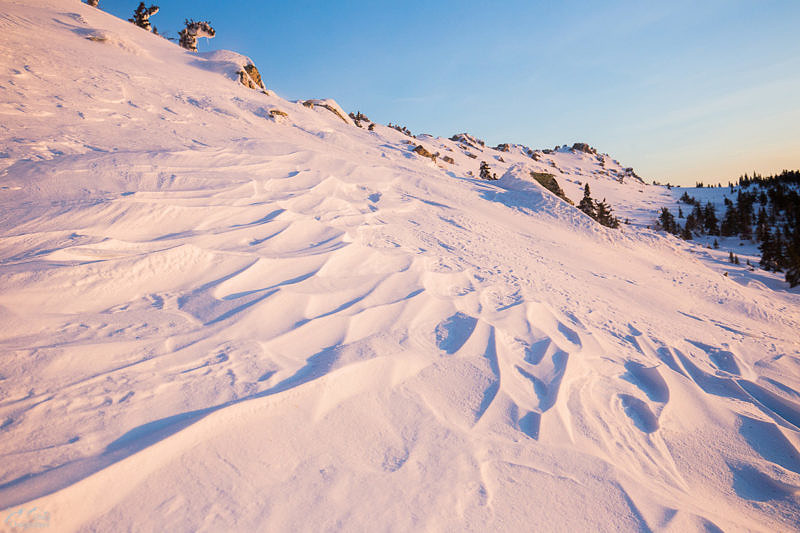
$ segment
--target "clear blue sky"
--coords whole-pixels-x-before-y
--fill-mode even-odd
[[[462,1],[278,1],[164,0],[152,22],[164,34],[175,36],[185,17],[210,21],[217,31],[216,39],[201,42],[200,50],[231,49],[252,57],[270,88],[288,98],[334,97],[347,111],[361,110],[374,121],[404,124],[414,132],[446,136],[466,130],[492,144],[511,141],[539,149],[583,140],[632,167],[646,179],[682,183],[729,181],[744,172],[772,173],[785,168],[800,168],[800,0],[773,0],[492,2]],[[101,9],[127,19],[139,1],[100,0]]]

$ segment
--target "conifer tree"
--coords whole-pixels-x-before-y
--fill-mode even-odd
[[[185,28],[179,32],[179,43],[182,48],[195,52],[197,51],[197,39],[201,37],[212,38],[215,36],[215,31],[211,26],[209,22],[203,21],[195,21],[191,19],[185,19]]]
[[[613,214],[613,210],[604,198],[603,201],[595,203],[596,219],[600,224],[612,228],[619,228],[619,220]]]
[[[479,175],[481,179],[490,180],[497,180],[496,174],[493,174],[487,162],[481,161],[479,169]]]
[[[727,208],[725,216],[720,226],[720,232],[722,236],[731,236],[737,234],[739,231],[737,210],[731,202],[727,202]]]
[[[751,223],[746,222],[741,225],[740,230],[740,238],[743,240],[751,240],[753,237],[753,233]]]
[[[763,242],[766,236],[769,231],[767,224],[767,216],[766,211],[762,205],[759,211],[757,218],[757,222],[756,237],[759,242]]]
[[[595,204],[596,220],[601,223],[609,218],[609,213],[605,199],[601,202],[596,202]]]
[[[796,234],[797,239],[787,247],[787,252],[786,256],[787,266],[785,276],[785,280],[789,283],[790,287],[794,287],[800,284],[800,241],[799,243],[800,237]]]
[[[590,188],[588,183],[586,183],[584,189],[584,195],[578,205],[579,209],[591,218],[596,220],[597,218],[595,203],[591,197]]]
[[[704,224],[704,228],[707,234],[712,235],[718,235],[719,231],[718,224],[718,220],[716,215],[716,211],[714,205],[709,201],[706,205],[703,211]]]
[[[760,266],[767,271],[778,271],[780,268],[779,253],[779,244],[768,230],[767,231],[759,248],[762,255],[760,262]]]
[[[673,215],[671,213],[668,208],[662,206],[658,221],[661,228],[665,231],[673,234],[677,233],[677,225]],[[688,229],[688,221],[686,226]]]
[[[155,6],[145,7],[145,2],[141,2],[135,11],[133,18],[128,19],[129,21],[142,28],[148,31],[152,30],[149,18],[159,12],[159,7]]]
[[[783,271],[788,265],[787,258],[785,252],[786,244],[783,239],[780,232],[776,231],[773,245],[774,253],[775,260],[777,264],[777,268],[776,271]]]
[[[698,222],[697,217],[695,211],[687,216],[685,225],[684,229],[690,232],[695,230],[698,226]]]

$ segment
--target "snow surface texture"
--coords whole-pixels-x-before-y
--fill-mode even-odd
[[[623,168],[606,156],[564,150],[533,160],[518,146],[506,152],[430,137],[410,138],[390,128],[358,129],[322,106],[311,108],[242,87],[217,56],[201,57],[75,0],[0,1],[0,456],[0,521],[21,508],[43,511],[57,531],[329,531],[522,531],[526,530],[783,531],[799,528],[800,446],[800,297],[771,273],[770,283],[739,283],[712,251],[647,230],[659,207],[675,201],[671,192],[611,173]],[[634,224],[617,231],[601,227],[533,182],[529,171],[550,171],[576,203],[586,182]],[[472,179],[483,159],[501,179],[494,183]],[[418,142],[440,156],[436,162],[411,152]]]

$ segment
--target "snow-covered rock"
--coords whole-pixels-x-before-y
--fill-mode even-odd
[[[339,105],[334,99],[309,99],[304,101],[303,100],[303,105],[312,109],[320,108],[328,111],[346,123],[355,126],[355,124],[349,116]]]
[[[222,75],[232,80],[238,81],[248,88],[264,91],[266,90],[261,77],[260,73],[250,58],[241,54],[227,50],[218,50],[210,52],[197,53],[199,67]]]

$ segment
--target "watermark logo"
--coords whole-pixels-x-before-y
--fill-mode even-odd
[[[10,513],[5,520],[5,524],[11,528],[26,529],[46,528],[50,526],[50,513],[36,507],[29,509],[22,507],[17,510]]]

